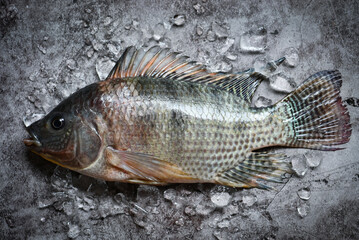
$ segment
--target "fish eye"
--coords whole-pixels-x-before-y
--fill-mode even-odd
[[[65,119],[61,116],[57,115],[59,116],[56,116],[52,119],[51,124],[52,128],[56,130],[59,130],[63,128],[65,124]]]

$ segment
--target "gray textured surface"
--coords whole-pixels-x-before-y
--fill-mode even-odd
[[[277,71],[298,84],[311,74],[323,69],[337,69],[341,71],[344,80],[341,94],[343,98],[358,97],[359,16],[358,1],[265,1],[249,3],[242,1],[119,1],[115,3],[111,1],[0,1],[0,101],[1,105],[0,200],[0,239],[62,239],[66,238],[89,239],[172,239],[185,238],[208,239],[237,239],[241,238],[272,239],[318,239],[359,238],[359,176],[358,147],[359,109],[348,105],[354,132],[344,151],[324,152],[305,150],[281,150],[291,155],[299,174],[306,171],[303,177],[292,176],[286,184],[276,186],[280,191],[276,192],[253,189],[247,190],[235,189],[208,184],[179,184],[162,187],[142,186],[97,181],[56,166],[27,151],[21,140],[27,136],[22,124],[23,117],[47,112],[61,100],[77,89],[103,77],[125,47],[131,45],[155,45],[168,46],[208,65],[212,70],[239,71],[261,62],[261,58],[276,59],[283,56],[289,48],[295,48],[300,59],[295,67],[283,66]],[[272,90],[266,81],[256,94],[269,98],[274,102],[284,96]],[[258,41],[254,46],[257,50],[253,53],[243,52],[243,41],[254,38]],[[310,188],[310,200],[300,199],[297,191],[303,188]],[[318,161],[322,162],[317,168],[308,168],[306,161]],[[301,198],[306,198],[304,191],[300,191]]]

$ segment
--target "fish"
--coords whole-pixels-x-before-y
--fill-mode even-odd
[[[233,187],[271,189],[269,182],[283,183],[285,173],[292,173],[292,167],[285,154],[272,151],[272,147],[304,148],[317,150],[332,151],[343,149],[340,145],[349,142],[351,134],[350,115],[340,96],[342,78],[339,70],[327,70],[316,73],[305,80],[292,92],[273,105],[259,108],[251,106],[253,95],[260,83],[269,77],[252,69],[236,73],[222,73],[210,72],[202,65],[177,52],[155,46],[148,49],[128,47],[124,52],[105,80],[93,83],[79,90],[64,100],[43,118],[25,128],[31,137],[24,140],[25,145],[33,152],[51,162],[88,176],[103,180],[142,184],[162,185],[174,183],[213,183]],[[276,62],[283,62],[284,57]]]

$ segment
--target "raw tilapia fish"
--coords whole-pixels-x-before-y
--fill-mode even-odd
[[[210,73],[201,65],[190,61],[184,56],[155,46],[147,51],[130,47],[123,54],[105,81],[94,83],[76,92],[62,102],[42,119],[26,128],[32,138],[23,140],[29,149],[52,162],[83,174],[104,180],[146,184],[210,182],[235,187],[254,187],[267,188],[266,181],[281,182],[283,173],[290,171],[290,165],[282,154],[267,152],[260,149],[274,146],[307,148],[322,150],[338,150],[337,145],[348,143],[351,133],[351,127],[349,114],[339,95],[342,82],[340,73],[336,71],[321,71],[308,78],[294,91],[274,105],[263,108],[254,108],[250,106],[253,94],[260,82],[268,77],[252,70],[232,74]]]

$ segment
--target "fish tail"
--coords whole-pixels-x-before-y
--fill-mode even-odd
[[[294,91],[287,96],[278,103],[279,106],[283,105],[287,116],[285,122],[289,123],[290,135],[288,146],[333,151],[341,149],[335,146],[347,143],[350,140],[351,130],[350,118],[347,107],[343,105],[342,100],[339,94],[342,83],[341,73],[335,69],[334,71],[322,71],[315,74],[310,77],[305,81]]]

